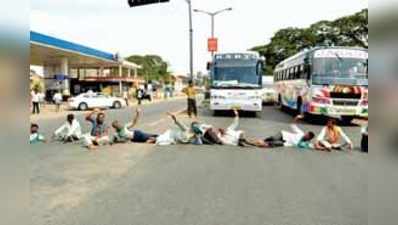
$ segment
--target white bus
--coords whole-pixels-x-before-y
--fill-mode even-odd
[[[307,51],[303,51],[285,60],[276,66],[274,73],[274,79],[277,92],[279,105],[283,107],[288,107],[295,110],[299,113],[337,117],[350,122],[355,117],[368,117],[368,50],[362,48],[340,47],[318,47]]]
[[[244,111],[258,112],[262,111],[262,76],[264,64],[264,60],[260,58],[258,54],[254,53],[232,53],[228,54],[216,54],[209,66],[211,78],[210,93],[210,109],[215,112],[223,110],[230,110],[234,108],[237,108]]]

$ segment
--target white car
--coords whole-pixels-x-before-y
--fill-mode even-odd
[[[93,93],[84,93],[68,99],[68,104],[70,109],[76,109],[84,111],[89,109],[98,108],[112,108],[119,109],[123,107],[126,107],[126,102],[123,98],[107,96],[102,94],[91,92]]]
[[[273,76],[263,76],[263,84],[262,95],[263,103],[275,103],[277,100],[276,94],[276,90],[274,88]]]

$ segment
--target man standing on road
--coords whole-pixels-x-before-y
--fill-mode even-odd
[[[190,117],[191,119],[193,114],[196,119],[197,115],[197,111],[196,98],[196,94],[197,94],[192,80],[189,81],[189,86],[185,88],[181,91],[187,95],[187,112],[189,117]]]
[[[67,117],[66,122],[54,132],[53,137],[54,139],[59,140],[65,143],[70,142],[79,141],[82,135],[80,123],[76,120],[74,115],[70,113]]]
[[[139,86],[136,92],[137,102],[138,100],[138,105],[141,105],[141,103],[143,99],[145,94],[144,92],[145,92],[143,87],[141,86]]]
[[[117,120],[116,120],[112,122],[112,127],[114,128],[116,132],[114,135],[113,139],[113,143],[125,143],[129,141],[136,143],[151,143],[151,144],[155,143],[157,135],[144,132],[140,130],[132,130],[137,124],[141,113],[141,109],[137,108],[135,117],[132,121],[124,125],[123,125]]]
[[[88,114],[87,113],[86,120],[90,122],[92,126],[91,131],[90,133],[85,135],[84,138],[84,145],[90,150],[94,149],[98,146],[109,144],[110,140],[109,139],[109,127],[106,125],[105,120],[105,113],[104,113],[99,109],[94,109],[93,111]],[[95,113],[96,115],[97,113],[96,118],[93,118]]]
[[[262,148],[266,148],[283,147],[283,146],[288,147],[297,147],[301,149],[310,149],[314,147],[311,141],[315,136],[315,135],[312,131],[306,132],[303,131],[296,125],[298,121],[304,118],[302,115],[298,115],[294,120],[293,124],[291,124],[291,131],[285,131],[283,130],[277,134],[273,136],[267,138],[263,140],[259,139],[260,140],[246,140],[246,144]]]
[[[53,99],[53,100],[56,106],[56,112],[59,112],[60,110],[63,98],[61,93],[59,92],[61,91],[58,91],[54,94]]]
[[[337,150],[341,150],[346,146],[348,146],[348,149],[351,150],[353,149],[353,145],[352,142],[344,132],[341,127],[337,126],[337,121],[333,118],[328,120],[327,124],[322,130],[317,139],[316,146],[315,146],[317,150],[325,151]],[[345,140],[345,144],[341,144],[341,138]]]
[[[34,89],[31,93],[31,98],[33,110],[32,108],[32,114],[40,114],[40,98],[41,96],[37,89]]]

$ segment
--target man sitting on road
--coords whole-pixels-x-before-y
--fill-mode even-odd
[[[352,150],[353,146],[352,142],[339,126],[337,126],[337,121],[334,119],[329,119],[326,126],[323,128],[321,132],[317,138],[317,141],[315,147],[318,150],[322,151],[341,150],[347,145],[349,150]],[[343,138],[345,142],[345,144],[341,144],[341,138]]]
[[[47,142],[44,136],[39,131],[39,127],[38,125],[33,123],[30,128],[30,144],[42,143],[46,143]]]
[[[74,115],[72,114],[68,114],[67,117],[66,122],[54,132],[53,136],[53,140],[54,139],[64,142],[64,143],[78,141],[82,136],[81,128],[80,123],[76,120]]]
[[[94,109],[93,111],[88,114],[87,113],[86,120],[91,123],[92,127],[90,133],[85,135],[84,138],[84,146],[86,146],[89,150],[93,150],[94,149],[98,146],[105,145],[110,143],[109,136],[109,128],[105,122],[105,113],[104,113],[99,109]],[[93,118],[95,113],[96,114],[97,114],[96,118]]]
[[[123,125],[117,120],[113,121],[112,126],[115,130],[116,132],[114,136],[113,141],[115,143],[125,143],[129,141],[136,143],[148,143],[153,144],[156,142],[156,138],[158,135],[146,133],[140,130],[135,130],[131,129],[133,128],[137,125],[141,112],[142,111],[138,108],[137,107],[136,113],[134,119],[130,122],[124,125]]]
[[[273,136],[267,138],[263,140],[260,139],[256,140],[246,140],[246,144],[262,148],[267,148],[284,147],[282,146],[289,147],[297,147],[301,149],[308,149],[315,148],[311,142],[315,135],[312,131],[306,132],[302,131],[296,124],[300,119],[304,119],[302,115],[298,115],[300,116],[295,117],[293,124],[291,124],[291,128],[292,132],[283,130],[277,134]]]

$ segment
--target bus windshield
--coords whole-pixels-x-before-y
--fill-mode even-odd
[[[336,57],[330,58],[315,58],[313,64],[313,84],[323,85],[324,84],[336,84],[359,85],[367,85],[368,75],[368,64],[367,59],[359,58],[346,58],[340,57],[336,52]]]
[[[255,88],[256,87],[260,87],[261,76],[258,75],[256,66],[233,66],[229,67],[214,67],[214,74],[212,79],[214,87],[251,87]]]

